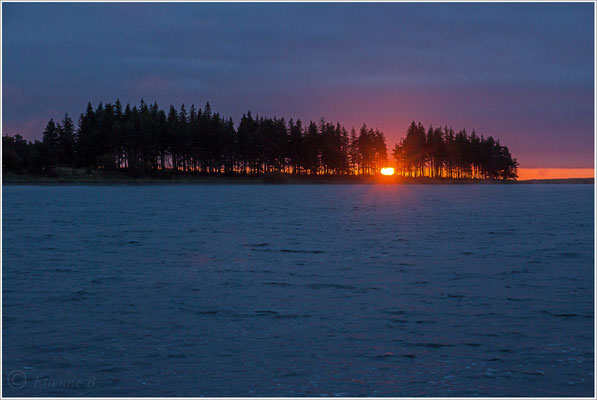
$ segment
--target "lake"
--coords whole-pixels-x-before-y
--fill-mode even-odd
[[[594,211],[593,185],[158,185],[154,186],[3,186],[3,394],[7,396],[594,396]]]

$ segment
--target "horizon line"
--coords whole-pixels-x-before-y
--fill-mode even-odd
[[[518,180],[543,179],[560,179],[583,178],[595,178],[595,168],[584,168],[580,167],[572,168],[550,168],[534,167],[532,168],[518,167]]]

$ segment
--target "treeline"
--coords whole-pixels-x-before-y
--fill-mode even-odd
[[[232,120],[212,111],[208,102],[203,109],[170,106],[168,113],[160,109],[156,103],[149,105],[143,101],[137,106],[124,106],[118,100],[114,103],[100,104],[94,109],[90,102],[85,112],[79,116],[77,129],[68,114],[59,123],[51,119],[43,132],[42,141],[28,142],[19,135],[3,137],[3,170],[49,173],[57,167],[98,168],[114,171],[123,170],[134,176],[168,173],[195,174],[247,174],[282,173],[308,175],[324,174],[343,175],[374,175],[389,164],[384,132],[363,125],[357,132],[354,128],[349,131],[338,123],[334,124],[322,120],[305,124],[300,120],[254,116],[249,112],[243,116],[236,128]],[[516,178],[517,161],[512,159],[507,149],[490,137],[486,139],[462,131],[455,135],[451,129],[441,130],[430,128],[427,135],[422,125],[412,123],[405,139],[396,145],[393,153],[398,171],[407,176],[466,177],[501,179]]]
[[[444,127],[443,129],[430,127],[426,130],[420,123],[416,124],[412,122],[407,131],[406,137],[396,144],[392,152],[397,163],[398,173],[404,176],[416,177],[421,176],[457,178],[498,179],[517,179],[518,162],[510,154],[508,147],[502,145],[491,136],[487,138],[480,136],[473,130],[469,136],[464,129],[456,133],[452,128]]]

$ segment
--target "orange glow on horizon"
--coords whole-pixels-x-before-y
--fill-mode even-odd
[[[518,173],[518,180],[545,179],[558,179],[581,178],[594,178],[595,173],[593,168],[519,168]]]
[[[394,168],[388,167],[386,168],[382,168],[381,170],[381,174],[384,175],[389,176],[394,174]]]

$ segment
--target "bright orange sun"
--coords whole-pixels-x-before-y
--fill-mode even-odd
[[[381,170],[381,174],[384,175],[388,175],[386,176],[393,175],[394,173],[394,168],[389,167],[387,168],[382,168]]]

